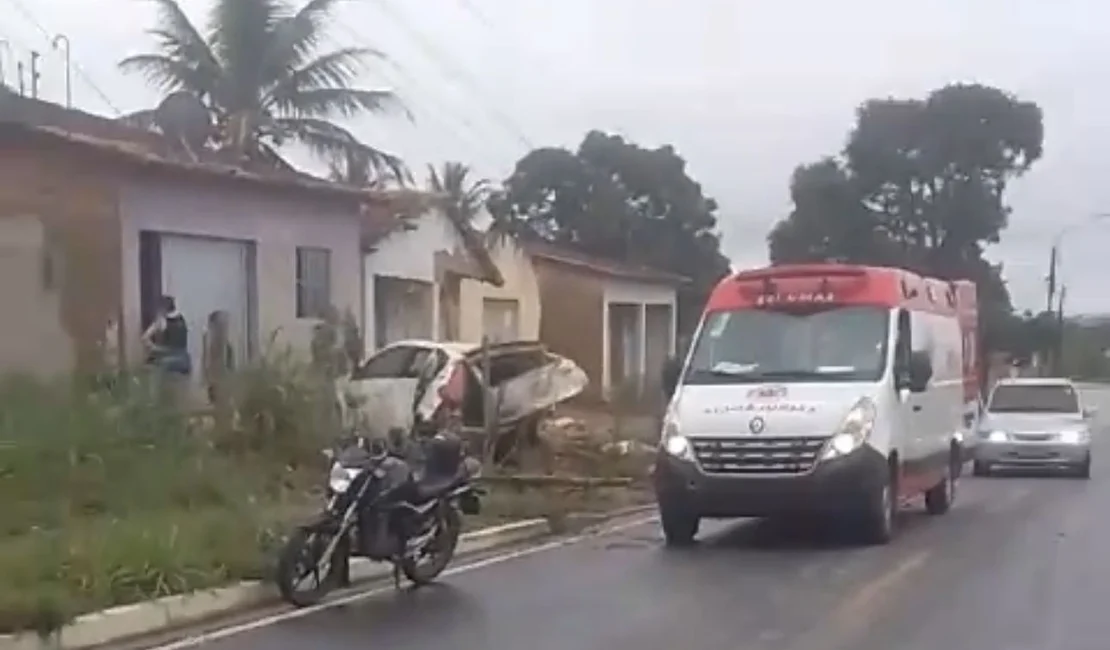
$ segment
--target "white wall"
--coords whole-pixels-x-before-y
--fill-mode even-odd
[[[641,346],[646,346],[646,312],[642,307],[653,304],[670,306],[672,317],[670,341],[673,355],[677,331],[677,291],[673,286],[662,284],[635,281],[626,279],[610,278],[605,285],[602,331],[603,376],[602,381],[603,391],[607,394],[611,387],[610,343],[609,305],[613,303],[628,303],[641,305],[640,314]],[[642,372],[646,357],[642,348],[640,358]]]
[[[362,262],[363,283],[365,290],[363,325],[365,347],[368,352],[374,348],[374,275],[383,275],[436,283],[434,259],[436,251],[453,251],[461,245],[460,237],[448,219],[440,213],[424,214],[413,220],[414,229],[395,232],[375,244],[375,251],[364,254]],[[439,335],[439,295],[438,288],[433,293],[433,333]]]
[[[250,187],[224,187],[209,183],[147,182],[134,182],[123,188],[120,207],[123,257],[123,313],[129,360],[139,355],[138,329],[141,323],[139,267],[139,231],[144,230],[249,241],[255,242],[256,256],[258,339],[264,346],[273,332],[279,332],[279,342],[307,351],[315,320],[296,318],[296,246],[309,246],[331,249],[333,303],[341,312],[350,309],[357,317],[361,308],[360,241],[360,218],[353,206],[347,209],[337,202],[322,203],[308,195],[303,199],[291,193],[272,196]]]

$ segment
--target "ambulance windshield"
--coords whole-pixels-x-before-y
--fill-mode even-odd
[[[690,384],[753,383],[770,380],[818,382],[851,381],[876,381],[882,376],[885,363],[890,313],[886,309],[870,306],[831,306],[826,309],[801,313],[746,308],[738,310],[714,312],[708,315],[700,333],[684,382]]]

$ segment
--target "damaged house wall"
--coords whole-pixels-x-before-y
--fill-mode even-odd
[[[367,351],[372,351],[401,338],[437,338],[440,332],[441,293],[438,289],[436,253],[461,250],[461,239],[448,219],[423,216],[413,219],[409,228],[394,231],[372,243],[373,250],[364,252],[363,264],[364,316],[364,340]]]

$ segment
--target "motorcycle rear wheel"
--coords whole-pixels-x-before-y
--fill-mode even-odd
[[[304,529],[298,529],[291,534],[279,555],[275,579],[281,595],[285,601],[299,608],[311,606],[320,602],[339,581],[338,569],[342,564],[337,556],[341,553],[346,552],[342,545],[337,547],[324,575],[319,575],[318,566],[322,555],[331,541],[332,534]],[[300,583],[310,575],[314,573],[315,585],[312,589],[305,591],[298,590]]]
[[[449,565],[454,555],[461,532],[461,518],[455,507],[445,504],[440,510],[437,535],[431,542],[426,552],[415,558],[404,558],[399,563],[402,572],[416,587],[433,583]]]

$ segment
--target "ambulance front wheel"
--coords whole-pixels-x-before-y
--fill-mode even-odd
[[[678,507],[665,505],[661,503],[659,508],[660,512],[660,517],[666,545],[670,547],[690,547],[694,542],[700,526],[700,517]]]

